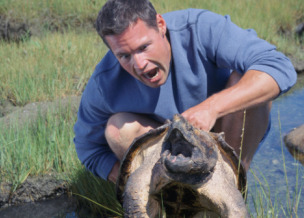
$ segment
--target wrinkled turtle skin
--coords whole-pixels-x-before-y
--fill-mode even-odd
[[[289,151],[295,159],[299,161],[303,166],[304,164],[304,125],[302,125],[298,127],[289,132],[284,138],[284,140],[285,144]]]
[[[242,193],[246,185],[246,174],[243,167],[232,148],[224,141],[223,134],[208,133],[195,128],[191,125],[180,115],[175,115],[172,121],[137,138],[130,147],[121,164],[120,173],[116,184],[118,200],[122,203],[126,217],[220,217],[249,217],[243,197]]]

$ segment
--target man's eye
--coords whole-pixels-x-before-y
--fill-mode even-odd
[[[144,45],[140,47],[140,51],[145,51],[147,49],[148,45]]]
[[[118,58],[123,59],[129,59],[130,57],[130,55],[128,54],[123,54],[118,56],[120,57]]]

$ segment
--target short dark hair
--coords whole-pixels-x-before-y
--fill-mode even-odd
[[[156,17],[157,13],[151,2],[148,0],[108,0],[99,12],[96,22],[96,29],[98,33],[103,40],[107,44],[104,36],[111,35],[116,35],[120,34],[125,30],[132,24],[137,22],[138,18],[142,20],[150,27],[154,28],[158,31]]]

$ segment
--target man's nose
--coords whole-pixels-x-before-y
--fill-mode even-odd
[[[138,70],[143,71],[147,65],[147,61],[144,57],[144,55],[140,54],[134,54],[133,57],[133,65],[135,70]]]

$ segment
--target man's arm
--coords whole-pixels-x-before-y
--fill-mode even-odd
[[[280,94],[280,89],[276,81],[269,75],[263,72],[254,70],[250,70],[246,72],[239,82],[233,86],[211,96],[207,99],[201,103],[189,109],[182,113],[182,114],[190,123],[199,128],[203,130],[207,131],[211,130],[215,123],[217,119],[231,113],[258,105],[271,100]]]
[[[244,75],[239,82],[232,86],[217,93],[212,95],[199,104],[185,111],[182,115],[186,117],[192,124],[202,129],[209,131],[214,125],[217,119],[231,113],[255,106],[266,102],[272,100],[279,95],[287,91],[293,86],[296,81],[296,73],[289,59],[285,57],[282,53],[278,52],[275,47],[264,40],[258,38],[254,30],[251,29],[245,30],[232,23],[229,16],[221,16],[210,12],[200,13],[198,20],[198,39],[209,60],[214,62],[218,68],[232,69]]]

